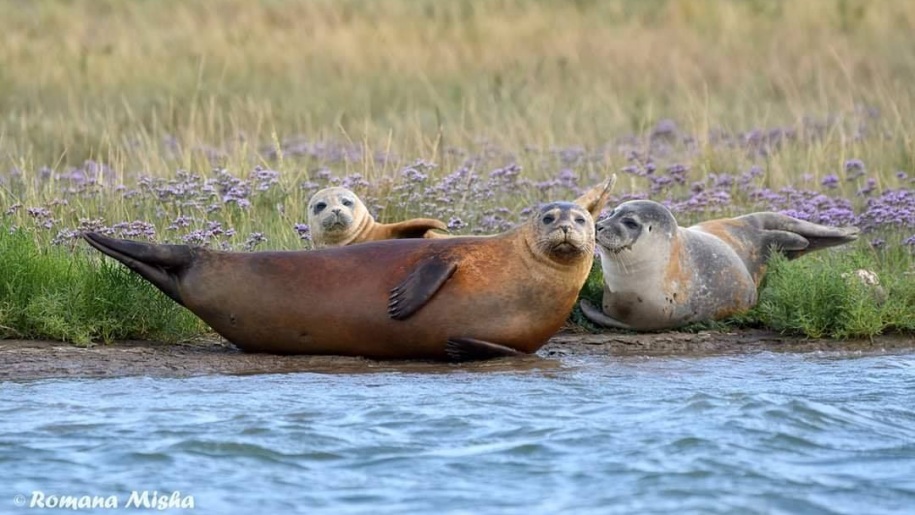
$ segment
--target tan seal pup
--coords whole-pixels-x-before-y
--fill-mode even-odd
[[[608,327],[637,330],[659,330],[673,328],[694,322],[720,319],[752,308],[757,303],[757,291],[773,251],[781,251],[791,260],[811,251],[855,241],[859,234],[858,228],[835,228],[815,224],[772,212],[760,212],[734,218],[711,220],[687,228],[679,227],[671,211],[661,204],[646,200],[623,202],[596,226],[596,239],[604,280],[602,311],[583,299],[580,305],[584,315],[596,324]]]
[[[447,225],[441,221],[433,219],[419,218],[396,223],[384,224],[376,222],[358,196],[347,188],[339,187],[329,187],[316,192],[309,201],[308,210],[308,222],[314,244],[318,248],[348,245],[372,241],[406,238],[421,238],[435,234],[434,230],[448,231]]]
[[[594,256],[594,223],[589,213],[571,202],[556,202],[539,207],[527,222],[496,236],[440,239],[400,239],[309,251],[241,253],[216,251],[182,245],[160,245],[109,238],[92,232],[83,235],[90,245],[131,268],[177,302],[189,309],[240,349],[251,352],[361,356],[379,359],[439,359],[468,360],[535,352],[564,324],[590,271]]]

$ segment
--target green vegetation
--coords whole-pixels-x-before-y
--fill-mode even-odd
[[[745,316],[745,322],[754,323],[783,332],[817,338],[824,337],[840,338],[869,337],[888,332],[915,332],[915,284],[908,256],[877,254],[865,250],[849,254],[827,252],[792,261],[781,258],[774,261],[762,289],[757,307]],[[870,284],[858,275],[857,270],[880,271],[880,285]]]
[[[182,309],[122,268],[86,251],[75,230],[111,228],[114,235],[233,248],[302,249],[307,200],[317,187],[341,181],[352,187],[383,222],[417,215],[459,220],[457,233],[492,232],[518,221],[521,209],[547,199],[565,198],[615,172],[620,175],[617,195],[636,194],[683,205],[676,213],[682,223],[764,209],[796,210],[814,218],[829,211],[828,223],[858,223],[866,232],[859,244],[774,265],[756,309],[725,324],[764,327],[811,337],[865,337],[889,331],[913,331],[915,264],[915,116],[915,3],[907,0],[451,0],[252,0],[123,2],[118,0],[0,1],[0,337],[44,337],[79,342],[125,338],[178,339],[205,330]],[[840,275],[860,268],[875,271],[888,295],[881,304],[868,289]],[[600,280],[596,270],[582,295],[600,300]],[[667,184],[655,180],[673,167],[688,171]],[[447,176],[467,171],[445,189]],[[572,322],[588,327],[576,311]]]
[[[166,341],[177,341],[201,334],[207,328],[195,317],[156,290],[148,283],[122,266],[93,259],[81,252],[72,253],[62,248],[39,248],[25,231],[11,231],[0,225],[0,310],[0,338],[22,338],[55,339],[81,344],[122,339],[152,339]]]

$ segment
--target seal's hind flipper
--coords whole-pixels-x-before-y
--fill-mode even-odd
[[[399,223],[385,224],[385,226],[390,232],[391,237],[399,239],[412,238],[425,238],[428,231],[437,230],[448,232],[448,227],[444,222],[434,219],[419,218],[404,221]]]
[[[474,361],[490,359],[501,357],[521,356],[526,354],[506,346],[481,340],[470,338],[451,338],[446,342],[445,351],[449,359],[456,362],[467,361]]]
[[[586,210],[591,214],[592,218],[596,221],[602,210],[609,200],[610,193],[617,180],[615,173],[606,181],[598,185],[593,187],[576,199],[574,203]]]
[[[599,326],[613,328],[617,329],[634,330],[632,327],[607,315],[595,307],[592,303],[585,299],[582,299],[579,304],[583,315],[591,322]]]
[[[761,212],[738,217],[738,220],[742,220],[765,231],[774,233],[772,243],[780,246],[790,260],[812,251],[847,243],[857,240],[860,234],[860,229],[853,227],[832,227],[809,222],[778,213],[770,212]],[[782,231],[792,233],[802,238],[809,243],[803,248],[794,248],[790,245],[781,246],[782,235],[776,234]]]
[[[431,256],[418,263],[405,279],[398,285],[390,291],[388,307],[388,312],[391,318],[397,320],[405,320],[423,307],[448,280],[457,271],[457,263],[445,259],[439,256]]]
[[[128,240],[110,238],[97,233],[84,233],[83,238],[93,247],[105,254],[119,261],[146,279],[159,289],[178,303],[183,305],[177,285],[177,273],[189,266],[193,259],[193,253],[189,246],[183,245],[160,245]]]

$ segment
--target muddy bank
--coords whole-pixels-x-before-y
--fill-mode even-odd
[[[869,340],[802,340],[764,331],[751,330],[736,332],[668,333],[646,334],[585,334],[559,333],[537,355],[527,358],[456,365],[421,362],[381,362],[357,358],[314,356],[282,356],[242,353],[226,341],[215,339],[176,344],[131,341],[83,348],[59,342],[20,340],[0,340],[0,380],[21,380],[45,378],[138,376],[177,377],[212,374],[243,374],[309,372],[330,373],[362,373],[382,371],[441,373],[458,369],[466,371],[546,369],[561,367],[561,361],[549,358],[568,356],[625,356],[692,355],[766,351],[787,352],[839,351],[858,352],[883,352],[915,348],[915,340],[908,337],[884,336]]]

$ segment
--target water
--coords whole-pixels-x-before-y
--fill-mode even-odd
[[[566,358],[559,367],[520,370],[435,367],[361,374],[306,374],[32,381],[0,385],[0,513],[39,513],[14,505],[16,494],[31,502],[34,490],[49,495],[117,496],[120,510],[83,510],[79,513],[121,513],[131,490],[192,495],[196,509],[169,513],[382,513],[394,512],[533,513],[915,513],[915,354],[867,356],[765,353],[739,356],[683,358]]]

